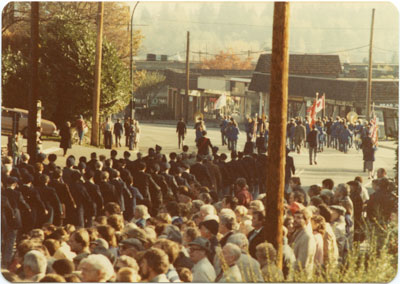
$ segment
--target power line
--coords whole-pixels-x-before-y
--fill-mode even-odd
[[[385,51],[392,52],[397,52],[399,51],[391,50],[387,49],[378,47],[376,46],[374,46],[374,48]]]
[[[183,23],[199,24],[204,25],[219,25],[240,26],[258,27],[263,28],[271,28],[272,30],[272,26],[268,25],[247,24],[243,23],[212,22],[190,21],[181,20],[163,19],[157,19],[156,21],[162,22]],[[312,29],[325,30],[369,30],[369,28],[367,27],[324,27],[318,26],[320,27],[312,26],[305,27],[297,26],[299,27],[292,26],[291,29],[304,29],[308,30]],[[393,31],[397,29],[393,28],[390,28],[382,27],[380,28],[375,28],[375,29],[380,30],[384,30]],[[150,24],[147,25],[154,25],[154,23]]]

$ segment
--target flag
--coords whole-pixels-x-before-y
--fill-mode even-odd
[[[325,97],[323,96],[317,100],[315,108],[315,112],[317,113],[319,112],[324,108],[325,104]]]
[[[307,109],[307,113],[310,118],[311,118],[310,127],[311,127],[315,124],[316,118],[317,113],[324,109],[325,105],[325,96],[323,96],[320,98],[315,100],[312,106],[311,106]]]
[[[369,136],[371,137],[374,144],[377,145],[378,143],[378,119],[375,114],[375,111],[373,114],[373,117],[370,122],[371,124]]]
[[[222,94],[218,99],[215,104],[214,106],[214,110],[220,109],[225,106],[226,106],[226,95],[224,94]]]

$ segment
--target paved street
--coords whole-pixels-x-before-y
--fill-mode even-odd
[[[294,158],[296,169],[296,175],[301,177],[303,185],[308,186],[317,183],[321,184],[324,178],[332,178],[336,184],[352,180],[355,176],[360,175],[365,179],[364,183],[369,187],[370,183],[367,178],[367,173],[362,173],[362,153],[352,148],[347,155],[338,151],[330,149],[325,149],[324,153],[318,153],[318,165],[309,165],[308,154],[308,149],[303,149],[301,154],[290,153]],[[149,147],[153,147],[157,144],[163,147],[162,152],[168,154],[173,151],[179,152],[177,145],[177,139],[175,131],[175,127],[169,125],[153,124],[145,124],[141,124],[140,152],[146,154]],[[394,176],[395,152],[393,149],[379,148],[376,154],[375,168],[383,167],[387,170],[390,176]],[[72,154],[78,157],[82,155],[89,157],[90,153],[95,151],[99,154],[105,154],[108,158],[110,150],[103,149],[99,149],[89,146],[85,146],[73,145],[72,149],[68,150],[68,154]],[[48,154],[53,152],[58,155],[58,164],[63,166],[65,163],[65,159],[62,155],[62,150],[58,147],[59,143],[52,141],[45,141],[43,149]],[[219,129],[210,127],[207,131],[212,143],[220,148],[220,152],[229,153],[226,146],[222,147]],[[189,152],[196,151],[195,142],[194,143],[195,136],[194,129],[189,128],[185,142],[189,147]],[[245,142],[245,133],[241,132],[237,149],[242,150]],[[121,156],[126,147],[116,149]],[[6,137],[2,136],[2,145],[6,145],[7,141]]]

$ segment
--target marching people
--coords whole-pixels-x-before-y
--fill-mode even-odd
[[[178,148],[180,149],[182,145],[183,148],[183,144],[187,130],[186,125],[182,117],[178,122],[177,125],[176,129],[176,133],[178,133]]]
[[[312,130],[308,133],[306,141],[307,141],[309,149],[309,161],[310,165],[312,165],[314,161],[315,166],[317,163],[317,152],[319,136],[318,132],[315,125],[314,124],[311,128]]]
[[[109,159],[93,152],[86,164],[86,157],[68,157],[65,169],[61,170],[55,157],[40,157],[40,163],[31,168],[28,155],[21,155],[21,164],[14,168],[12,159],[2,158],[2,264],[12,276],[18,273],[26,280],[70,279],[68,275],[45,273],[52,271],[59,274],[57,265],[50,267],[54,257],[72,263],[78,281],[114,281],[124,279],[150,281],[194,281],[209,282],[237,280],[251,282],[265,280],[276,282],[293,279],[299,269],[311,274],[314,265],[322,276],[335,267],[343,267],[351,249],[358,246],[369,233],[360,220],[386,229],[397,217],[396,183],[392,182],[384,168],[377,171],[377,179],[372,181],[373,193],[369,199],[364,194],[360,179],[337,185],[329,176],[324,177],[322,191],[317,182],[308,190],[295,175],[293,158],[288,156],[286,171],[288,188],[284,198],[284,270],[277,267],[273,245],[267,242],[264,225],[272,218],[266,215],[264,207],[269,198],[265,194],[265,170],[274,164],[265,153],[265,144],[259,144],[259,154],[255,154],[251,143],[247,144],[243,152],[232,151],[230,161],[225,153],[220,154],[203,131],[198,141],[198,155],[190,153],[187,145],[182,153],[164,154],[161,146],[150,148],[147,156],[137,155],[137,160],[127,151],[121,159],[115,149]],[[319,148],[318,122],[299,142],[307,138],[309,148]],[[369,136],[365,135],[362,148],[367,162],[371,160],[371,151],[375,146]],[[42,260],[40,269],[30,264],[31,259]],[[316,149],[310,153],[310,162],[316,162]],[[243,271],[243,267],[257,269],[253,272]],[[24,264],[28,273],[19,273]],[[136,130],[134,121],[130,126],[134,134]],[[380,221],[378,212],[383,212],[384,219]],[[14,178],[15,168],[21,173]],[[320,125],[326,131],[323,118]],[[305,127],[301,125],[301,132],[306,132]],[[17,252],[13,257],[14,246]]]
[[[294,141],[296,150],[298,154],[300,154],[302,145],[305,141],[306,137],[306,128],[302,125],[302,121],[300,120],[298,121],[297,122],[297,126],[295,127],[294,134]]]

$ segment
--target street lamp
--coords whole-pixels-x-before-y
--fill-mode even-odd
[[[133,115],[134,115],[133,111],[134,105],[134,93],[133,74],[133,19],[134,13],[138,4],[141,2],[137,1],[135,4],[131,14],[130,21],[130,32],[131,30],[130,39],[130,72],[131,92],[130,111],[130,116],[133,120]]]

